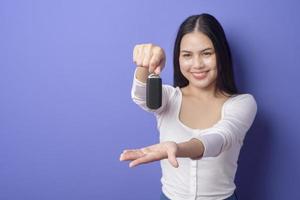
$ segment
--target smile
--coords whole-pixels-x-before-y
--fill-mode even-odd
[[[194,78],[198,79],[201,80],[199,79],[204,79],[207,75],[209,71],[208,69],[208,71],[200,72],[191,72]]]

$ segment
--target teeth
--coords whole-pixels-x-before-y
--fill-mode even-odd
[[[193,72],[194,76],[200,78],[204,77],[202,78],[204,78],[208,72],[210,70],[203,72]]]
[[[193,72],[196,74],[203,74],[209,72],[207,71],[203,72]]]

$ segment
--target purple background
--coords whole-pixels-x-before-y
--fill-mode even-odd
[[[266,200],[300,199],[300,158],[299,154],[300,136],[299,121],[300,117],[299,64],[300,46],[299,1],[267,1],[255,0],[251,1],[227,0],[194,1],[190,0],[181,1],[101,0],[50,0],[46,1],[32,0],[0,0],[0,196],[0,200],[63,200],[136,199],[151,200],[158,199],[160,191],[160,168],[158,162],[130,169],[127,163],[119,163],[119,156],[124,148],[137,148],[159,142],[154,116],[139,109],[131,100],[130,93],[133,73],[135,67],[132,62],[132,51],[135,44],[152,42],[164,48],[167,55],[167,64],[162,76],[164,83],[172,84],[172,52],[175,36],[179,25],[187,16],[205,12],[213,14],[223,25],[233,52],[237,82],[242,91],[252,93],[256,98],[258,105],[258,115],[246,138],[240,157],[236,181],[238,188],[238,194],[242,200]]]

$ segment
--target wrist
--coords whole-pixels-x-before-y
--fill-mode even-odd
[[[193,138],[187,142],[177,143],[177,148],[176,157],[188,157],[192,159],[199,158],[201,158],[203,155],[204,151],[204,147],[203,143],[199,140],[195,138]]]

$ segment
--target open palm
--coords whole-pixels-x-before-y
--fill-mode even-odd
[[[171,142],[167,141],[169,142],[164,142],[146,147],[139,149],[134,149],[124,150],[122,154],[120,156],[120,161],[131,161],[129,165],[131,167],[137,166],[138,165],[147,163],[164,159],[168,159],[171,165],[177,168],[179,166],[176,157],[176,155],[178,148],[177,144],[175,142]]]

